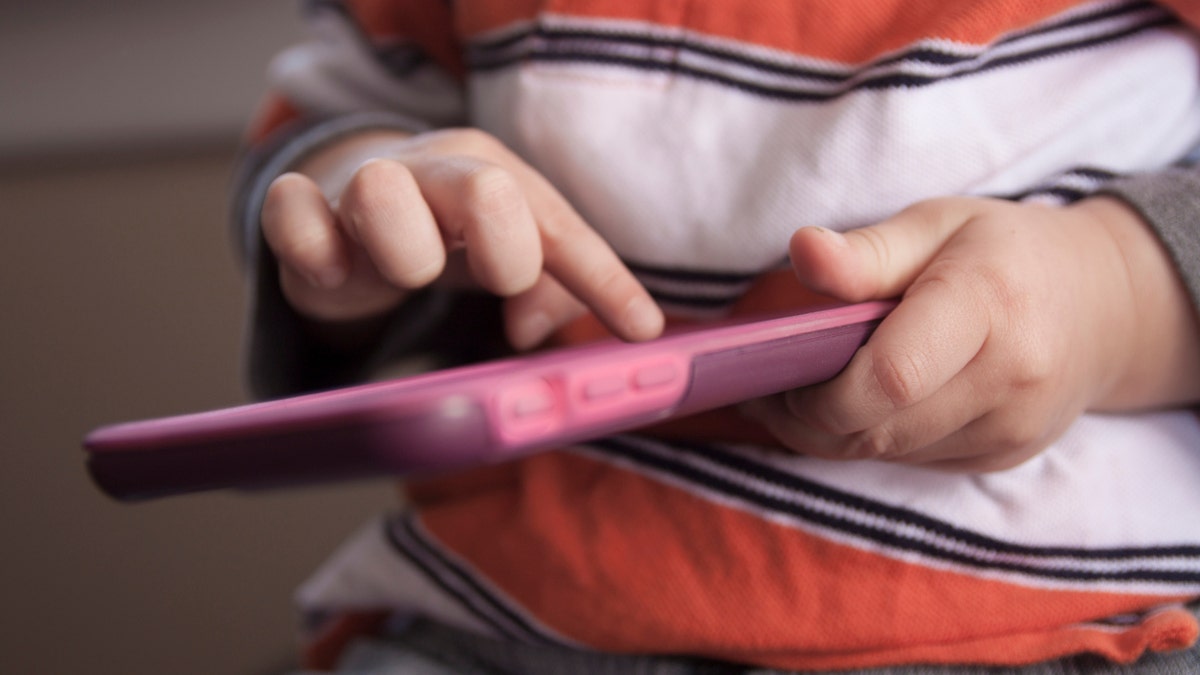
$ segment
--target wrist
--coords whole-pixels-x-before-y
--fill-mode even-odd
[[[1096,339],[1113,338],[1113,347],[1103,365],[1107,370],[1103,385],[1098,389],[1090,409],[1106,411],[1126,411],[1184,404],[1200,399],[1200,330],[1188,295],[1167,253],[1155,233],[1136,211],[1119,199],[1101,196],[1086,199],[1069,208],[1082,215],[1084,225],[1101,230],[1109,244],[1109,255],[1114,262],[1098,268],[1093,284],[1116,281],[1113,294],[1103,300],[1108,303],[1106,322]],[[1115,275],[1115,280],[1102,279],[1103,275]]]

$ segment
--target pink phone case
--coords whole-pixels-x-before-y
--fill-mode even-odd
[[[631,344],[614,340],[321,393],[201,413],[113,425],[94,430],[84,441],[90,471],[99,488],[118,499],[139,499],[221,488],[265,488],[370,476],[424,474],[509,459],[548,448],[629,430],[651,423],[823,381],[839,372],[895,303],[871,302],[752,322],[679,331],[650,342]]]

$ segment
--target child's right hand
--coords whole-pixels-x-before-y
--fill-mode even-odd
[[[344,323],[379,316],[395,308],[412,291],[436,282],[459,283],[466,277],[491,293],[506,297],[505,318],[508,340],[519,349],[533,348],[555,329],[590,308],[620,338],[639,341],[655,337],[662,331],[663,315],[653,300],[611,249],[544,178],[492,137],[477,130],[459,129],[408,137],[394,132],[368,132],[337,142],[315,154],[294,172],[279,176],[268,189],[260,219],[266,242],[278,260],[283,294],[298,312],[320,322]]]

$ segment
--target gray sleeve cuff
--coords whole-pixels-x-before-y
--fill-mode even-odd
[[[1161,172],[1119,179],[1105,186],[1099,193],[1120,198],[1137,210],[1156,232],[1170,255],[1188,291],[1195,309],[1200,317],[1200,167],[1175,167]]]

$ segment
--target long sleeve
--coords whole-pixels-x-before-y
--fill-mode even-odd
[[[1162,171],[1117,180],[1104,188],[1101,192],[1121,198],[1137,210],[1156,232],[1170,255],[1189,293],[1198,316],[1200,316],[1200,166],[1181,166]]]

